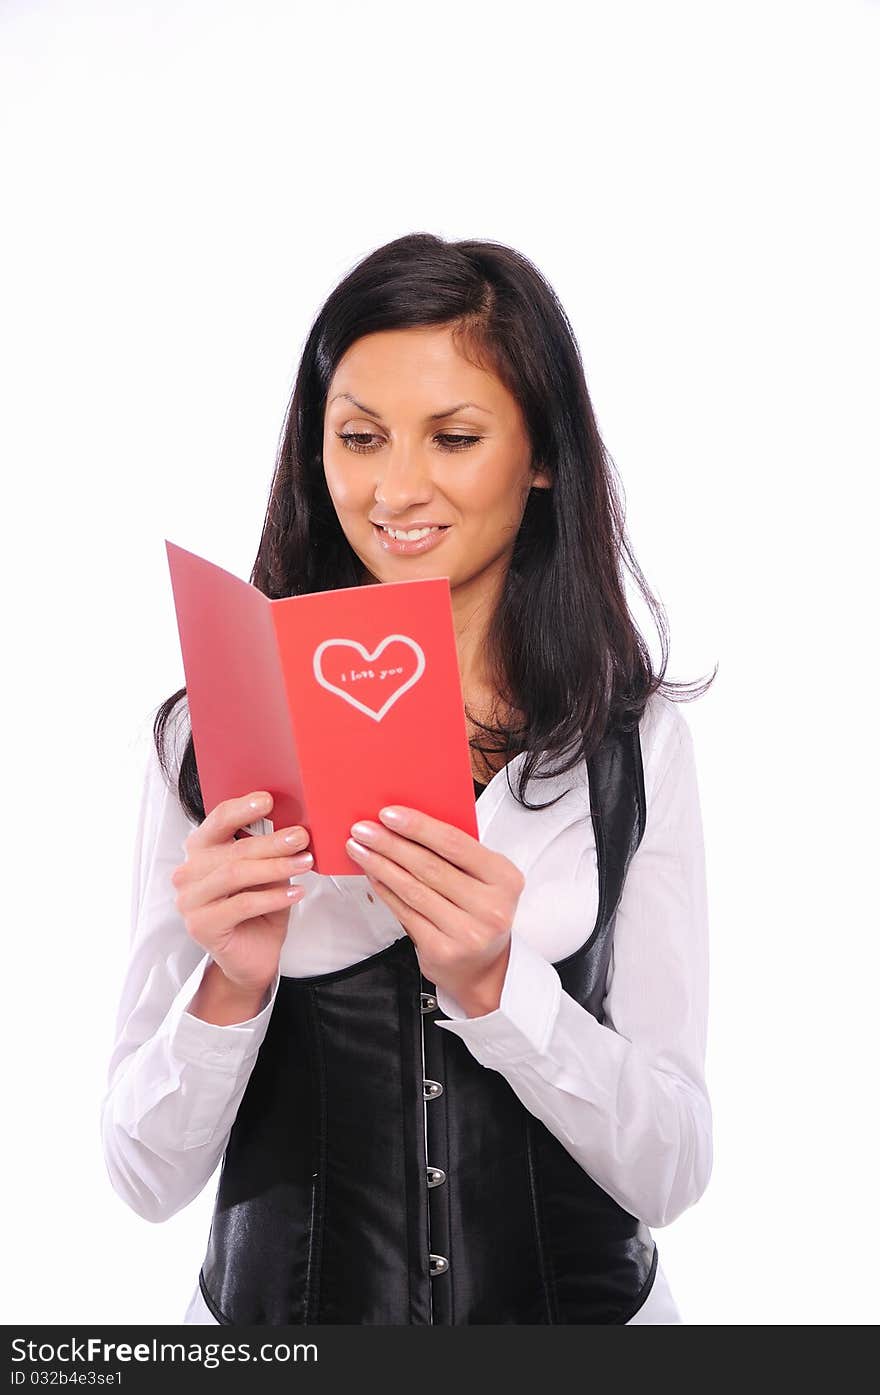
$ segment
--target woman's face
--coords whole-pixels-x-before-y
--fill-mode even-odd
[[[476,367],[458,353],[449,327],[430,326],[377,332],[355,341],[338,365],[328,391],[324,422],[323,459],[327,486],[347,540],[366,568],[366,580],[385,582],[439,576],[447,576],[452,590],[506,573],[530,487],[550,487],[547,475],[530,469],[531,448],[518,402],[494,374]],[[388,550],[389,538],[376,524],[407,530],[422,523],[445,526],[428,549],[404,554]]]

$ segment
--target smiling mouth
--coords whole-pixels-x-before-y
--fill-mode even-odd
[[[384,554],[398,557],[423,555],[438,547],[446,532],[450,531],[452,525],[438,525],[414,538],[396,538],[380,525],[371,522],[380,548]]]
[[[403,539],[399,537],[395,540],[412,541],[419,539],[408,539],[405,535],[409,532],[414,532],[418,534],[419,538],[423,536],[429,536],[431,532],[444,531],[451,525],[431,525],[426,530],[424,527],[411,529],[392,530],[384,525],[374,523],[373,526],[382,533],[390,537],[394,537],[396,533],[404,533]]]

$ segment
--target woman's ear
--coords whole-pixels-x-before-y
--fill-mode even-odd
[[[532,467],[532,473],[531,488],[544,488],[548,489],[552,488],[553,483],[551,475],[538,467]]]

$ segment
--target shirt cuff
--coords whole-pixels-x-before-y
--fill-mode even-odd
[[[264,1006],[255,1016],[241,1023],[222,1025],[207,1022],[186,1011],[198,989],[212,956],[207,953],[189,978],[184,982],[175,997],[166,1018],[169,1045],[173,1057],[180,1062],[216,1068],[234,1074],[258,1053],[266,1032],[280,981],[280,968],[276,972],[273,983],[264,998]]]
[[[559,1010],[562,988],[557,970],[528,942],[512,931],[509,957],[498,1008],[480,1016],[469,1018],[453,996],[438,987],[436,993],[438,1004],[446,1019],[435,1019],[435,1025],[452,1032],[463,1040],[479,1063],[495,1069],[541,1054],[546,1050]]]

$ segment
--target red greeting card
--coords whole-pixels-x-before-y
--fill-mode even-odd
[[[314,871],[326,875],[363,875],[344,847],[356,819],[377,820],[379,808],[394,803],[419,809],[478,838],[469,748],[447,577],[368,585],[270,600],[248,582],[166,540],[199,778],[206,812],[221,801],[265,788],[275,799],[270,819],[250,826],[260,832],[300,823],[309,830]]]

